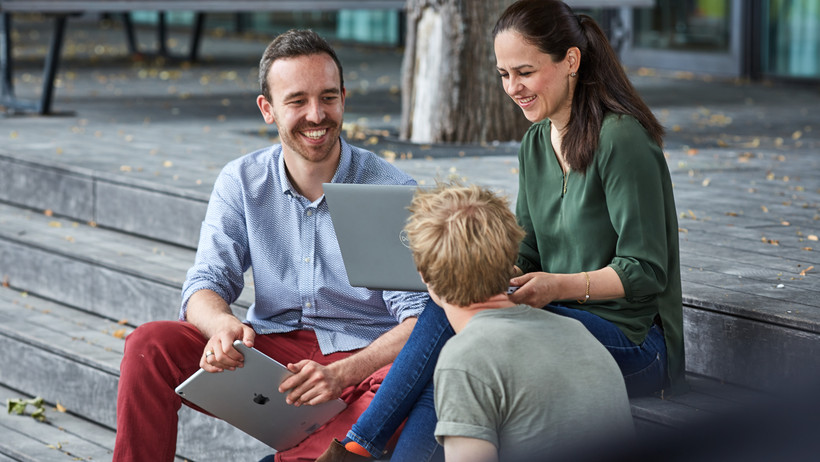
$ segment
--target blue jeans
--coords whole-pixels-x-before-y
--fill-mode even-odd
[[[562,306],[548,305],[544,309],[551,312],[578,320],[599,340],[612,355],[620,368],[625,380],[627,391],[630,397],[650,394],[663,388],[665,383],[667,367],[666,348],[663,332],[657,324],[653,325],[642,344],[637,345],[627,338],[625,334],[612,323],[596,315],[580,309],[573,309]]]
[[[439,354],[443,346],[454,334],[443,310],[431,300],[420,316],[407,342],[400,352],[374,398],[346,436],[360,444],[376,457],[381,457],[388,442],[406,417],[406,422],[391,458],[391,462],[413,461],[422,462],[429,461],[438,446],[434,436],[434,429],[437,422],[434,403],[433,374]]]

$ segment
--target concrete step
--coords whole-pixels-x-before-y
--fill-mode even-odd
[[[15,352],[14,359],[6,362],[0,370],[0,398],[10,399],[41,396],[51,405],[46,414],[52,424],[77,437],[69,438],[27,417],[22,419],[4,414],[0,422],[0,432],[7,433],[11,438],[0,437],[0,453],[17,460],[60,460],[39,455],[43,445],[71,442],[71,447],[63,443],[64,451],[76,457],[110,460],[116,417],[117,382],[124,343],[123,336],[133,330],[131,326],[119,324],[103,317],[8,288],[0,288],[0,349]],[[274,450],[227,424],[184,407],[181,411],[178,439],[178,455],[190,460],[209,461],[235,460],[239,453],[245,460],[257,460]],[[70,414],[55,412],[50,408],[60,403]],[[93,437],[98,448],[92,448],[82,441]],[[56,419],[68,419],[65,423]]]

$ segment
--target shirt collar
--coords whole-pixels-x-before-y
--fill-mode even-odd
[[[340,136],[340,145],[341,151],[339,164],[331,182],[341,182],[347,177],[352,165],[352,147]],[[282,144],[274,146],[274,153],[278,155],[277,164],[277,168],[279,172],[281,192],[286,195],[295,196],[300,195],[293,186],[288,177],[284,162],[284,156],[282,152]]]

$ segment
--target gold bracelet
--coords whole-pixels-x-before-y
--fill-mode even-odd
[[[590,296],[590,278],[587,272],[582,272],[585,276],[586,280],[586,290],[584,299],[580,299],[576,300],[579,304],[583,304],[587,302],[589,300]]]

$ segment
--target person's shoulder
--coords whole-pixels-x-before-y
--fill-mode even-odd
[[[494,339],[499,337],[487,337],[480,331],[474,328],[469,330],[465,329],[457,334],[447,341],[442,350],[436,368],[462,369],[468,364],[474,367],[477,364],[484,364],[481,359],[487,356],[487,349],[494,350]]]
[[[636,118],[630,115],[613,113],[609,113],[603,118],[601,129],[601,138],[604,139],[608,138],[628,140],[640,139],[650,140],[649,134]]]
[[[260,149],[244,155],[229,162],[223,168],[223,173],[238,173],[245,172],[256,167],[262,167],[266,169],[271,165],[275,165],[278,156],[281,152],[281,145],[277,144]]]
[[[350,152],[350,166],[345,177],[340,179],[342,182],[349,183],[374,184],[416,184],[415,180],[408,174],[404,172],[383,158],[368,150],[347,143],[346,141],[342,140],[342,149]]]
[[[664,159],[662,150],[639,121],[634,117],[629,115],[610,113],[605,116],[602,124],[599,141],[598,162],[608,162],[614,159],[630,159],[630,161],[649,160],[654,159],[658,162]],[[627,168],[633,168],[632,162]],[[629,154],[627,155],[617,155],[616,153]]]
[[[547,136],[549,133],[551,123],[549,119],[545,119],[540,121],[533,123],[527,130],[522,138],[522,144],[529,141],[540,139],[546,134]]]

